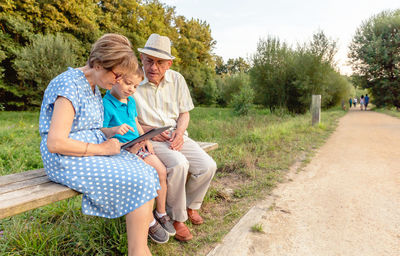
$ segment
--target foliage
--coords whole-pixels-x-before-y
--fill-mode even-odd
[[[135,50],[143,46],[151,33],[157,33],[169,36],[172,42],[172,53],[176,58],[172,67],[184,75],[192,92],[196,102],[203,104],[211,104],[216,102],[214,61],[212,52],[215,42],[211,36],[211,30],[207,22],[196,19],[189,20],[182,16],[176,15],[175,8],[166,5],[157,0],[106,0],[102,1],[82,0],[52,0],[44,1],[24,0],[10,1],[0,1],[0,102],[8,109],[26,109],[33,106],[39,106],[43,89],[51,76],[55,76],[56,71],[66,66],[83,65],[86,61],[92,44],[104,33],[115,32],[127,36],[131,41]],[[52,56],[39,56],[40,51],[45,51],[39,47],[42,42],[49,51],[55,51],[59,53]],[[35,67],[42,67],[44,72],[33,73]],[[69,57],[63,50],[69,45],[70,49]],[[58,44],[49,49],[52,40]],[[27,57],[35,55],[31,60]]]
[[[215,60],[216,64],[215,69],[216,74],[221,75],[225,74],[229,75],[243,72],[246,73],[248,72],[250,68],[250,64],[245,61],[242,57],[234,58],[229,58],[226,63],[224,63],[223,58],[219,56],[216,56]]]
[[[350,46],[350,51],[349,56],[353,62],[353,68],[355,72],[354,78],[362,88],[368,89],[374,99],[374,104],[380,107],[385,106],[391,106],[400,107],[400,82],[398,78],[400,74],[400,9],[392,11],[384,11],[374,16],[363,22],[361,26],[357,29]]]
[[[300,45],[295,49],[291,48],[285,42],[281,43],[278,38],[269,37],[265,40],[261,39],[258,44],[257,51],[252,58],[253,65],[250,71],[251,83],[257,93],[255,99],[255,103],[263,105],[273,111],[276,109],[287,108],[290,112],[299,113],[304,113],[308,110],[311,103],[311,95],[316,94],[322,95],[322,107],[326,108],[334,106],[338,104],[349,95],[352,87],[348,79],[342,76],[336,71],[333,59],[336,52],[336,42],[327,38],[321,30],[313,35],[313,39],[308,44]]]
[[[246,86],[250,84],[249,75],[245,73],[236,73],[238,74],[234,74],[227,76],[220,76],[218,80],[216,82],[219,94],[219,98],[217,100],[219,105],[222,106],[227,106],[232,100],[233,95],[238,94],[240,91],[242,86]]]
[[[253,65],[250,71],[250,74],[253,86],[257,92],[255,102],[263,105],[271,110],[277,108],[286,107],[288,103],[288,98],[289,93],[286,91],[291,88],[289,87],[293,74],[293,51],[288,47],[286,43],[281,43],[278,38],[269,37],[265,40],[260,40],[257,46],[257,51],[252,58]],[[298,96],[291,94],[295,97]]]
[[[249,83],[244,83],[240,88],[239,92],[238,93],[233,95],[231,103],[230,103],[233,108],[234,112],[239,115],[247,115],[253,102],[255,93],[254,94],[254,90],[250,87]]]
[[[18,78],[21,82],[18,86],[15,87],[16,93],[22,95],[28,104],[37,105],[41,104],[41,97],[50,80],[60,73],[66,70],[67,66],[73,66],[77,65],[78,53],[82,53],[82,51],[78,41],[74,41],[74,38],[65,38],[60,34],[53,35],[49,34],[44,36],[39,34],[32,38],[32,43],[15,52],[16,57],[14,61],[14,68],[17,72]]]
[[[372,107],[371,111],[372,110],[380,113],[382,113],[395,117],[400,118],[400,108],[390,107],[380,108]]]

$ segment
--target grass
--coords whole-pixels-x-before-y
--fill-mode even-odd
[[[266,110],[252,109],[246,117],[235,116],[230,109],[197,107],[191,114],[191,123],[188,130],[191,137],[199,141],[219,142],[219,148],[209,153],[216,161],[218,165],[217,173],[205,198],[201,213],[205,220],[205,224],[198,226],[188,225],[194,236],[193,240],[187,243],[181,243],[171,238],[167,244],[159,245],[149,242],[153,255],[204,255],[220,241],[257,200],[265,197],[283,177],[291,165],[300,158],[307,161],[336,127],[338,118],[346,113],[338,108],[322,112],[322,122],[319,126],[311,127],[311,114],[293,116],[282,113],[275,115]],[[0,220],[0,255],[126,255],[127,245],[124,218],[110,220],[81,214],[80,197],[75,197],[15,216]],[[3,175],[42,167],[39,150],[38,113],[28,112],[0,112],[0,174]]]
[[[373,107],[372,110],[377,112],[386,114],[391,116],[400,118],[400,111],[396,110],[396,108],[395,107],[389,108],[379,108]]]
[[[252,232],[259,233],[264,233],[262,224],[260,223],[256,224],[251,227]]]
[[[39,168],[43,167],[39,150],[40,141],[40,137],[38,129],[38,113],[30,112],[0,112],[0,175],[5,175],[11,173],[21,172],[26,170]]]

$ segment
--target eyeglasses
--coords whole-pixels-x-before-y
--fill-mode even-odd
[[[109,71],[115,76],[115,80],[117,80],[123,76],[121,74],[117,74],[112,70]]]
[[[158,67],[161,68],[159,67],[165,68],[168,64],[168,60],[155,60],[145,57],[143,59],[143,64],[146,65],[153,66],[154,64]]]

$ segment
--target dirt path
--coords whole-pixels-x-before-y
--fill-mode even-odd
[[[304,171],[290,174],[290,181],[279,185],[272,196],[249,211],[224,239],[222,243],[208,255],[227,255],[231,256],[244,255],[277,255],[316,256],[320,255],[400,256],[400,119],[369,111],[352,110],[340,120],[339,126]],[[252,226],[262,223],[264,233],[255,233],[250,231]]]

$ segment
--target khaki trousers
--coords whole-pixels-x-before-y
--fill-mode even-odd
[[[169,149],[170,142],[162,142],[152,141],[153,148],[159,159],[163,162],[167,169],[167,194],[166,207],[168,215],[174,220],[184,223],[188,218],[186,208],[195,209],[200,209],[202,202],[217,168],[215,161],[194,141],[188,137],[184,135],[184,144],[180,152]],[[192,174],[187,180],[188,173]]]

